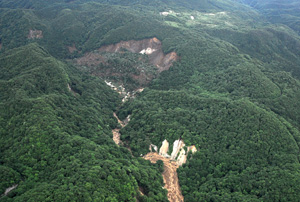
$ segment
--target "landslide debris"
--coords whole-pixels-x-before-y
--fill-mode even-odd
[[[76,51],[78,51],[76,47],[75,43],[73,43],[72,46],[67,46],[69,53],[71,53],[71,54],[75,52]]]
[[[195,146],[194,145],[186,147],[186,150],[185,147],[186,145],[182,139],[177,139],[179,140],[175,140],[173,144],[173,149],[171,155],[168,154],[169,148],[169,142],[166,140],[165,139],[162,143],[162,145],[159,150],[159,155],[170,159],[174,161],[180,166],[186,163],[188,152],[190,151],[194,154],[197,150]],[[152,149],[150,148],[156,147],[155,145],[151,144],[149,148],[150,152],[152,152]]]
[[[6,196],[12,191],[18,187],[18,184],[16,184],[6,189],[3,195]]]
[[[179,184],[177,173],[178,164],[174,161],[173,161],[168,158],[162,156],[155,152],[151,152],[146,155],[143,158],[152,162],[150,163],[155,163],[159,160],[163,161],[164,165],[164,171],[162,174],[165,185],[164,187],[168,192],[167,196],[170,202],[183,202],[184,200]]]
[[[123,144],[121,140],[120,141],[120,136],[121,136],[119,132],[120,130],[121,129],[117,128],[112,130],[113,136],[113,141],[118,145],[119,145]],[[126,117],[127,118],[123,121],[120,120],[116,114],[117,113],[113,113],[113,115],[117,120],[121,127],[122,128],[124,127],[129,123],[130,119],[130,115]]]
[[[84,56],[74,59],[73,62],[77,67],[105,80],[107,84],[116,90],[124,97],[130,97],[137,92],[141,91],[151,81],[158,76],[158,74],[169,69],[174,61],[178,60],[177,53],[173,52],[165,54],[162,49],[162,43],[156,37],[148,39],[138,40],[122,41],[116,44],[103,46],[96,50],[85,54]],[[74,47],[68,47],[70,51],[74,50]],[[117,89],[120,87],[121,90]]]
[[[121,50],[125,49],[130,52],[135,53],[145,54],[149,56],[149,62],[157,67],[159,72],[161,72],[169,69],[173,62],[177,60],[178,58],[177,54],[175,52],[167,53],[169,54],[164,54],[162,50],[162,42],[155,37],[154,38],[146,39],[138,41],[134,40],[126,41],[122,41],[116,44],[109,45],[101,47],[99,50],[101,52],[109,52],[113,53],[123,51]]]
[[[26,37],[29,39],[42,39],[43,38],[43,34],[42,30],[34,30],[30,29],[29,32],[28,36]]]
[[[169,142],[166,140],[163,141],[158,154],[157,151],[157,145],[150,144],[149,148],[150,152],[143,157],[144,159],[149,160],[153,163],[156,163],[158,160],[162,160],[164,164],[164,172],[162,173],[165,185],[164,188],[168,190],[168,198],[170,202],[183,202],[184,198],[181,191],[178,180],[177,172],[177,168],[185,163],[186,163],[187,157],[188,152],[190,151],[194,154],[197,150],[194,145],[187,147],[187,152],[185,149],[185,144],[182,139],[181,139],[174,141],[172,153],[171,155],[168,154],[169,148]],[[152,152],[154,148],[156,152]]]

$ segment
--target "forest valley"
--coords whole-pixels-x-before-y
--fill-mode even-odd
[[[76,59],[76,63],[81,66],[87,65],[94,68],[104,63],[103,58],[99,53],[104,52],[110,52],[115,53],[120,52],[121,48],[124,51],[129,51],[133,53],[145,54],[149,56],[149,63],[156,66],[157,68],[156,72],[160,72],[168,70],[171,66],[173,61],[177,61],[177,54],[174,52],[164,55],[161,48],[161,42],[155,36],[153,39],[138,41],[121,42],[114,45],[110,45],[100,48],[97,56],[94,54],[88,53],[82,58]],[[186,162],[189,150],[193,153],[197,151],[195,146],[188,147],[186,152],[183,140],[176,140],[174,143],[172,153],[171,155],[168,154],[169,148],[169,144],[167,140],[164,140],[158,154],[158,147],[154,144],[149,145],[149,153],[144,156],[142,155],[144,159],[149,160],[153,163],[155,163],[159,160],[163,161],[164,167],[163,166],[164,171],[162,174],[164,180],[165,188],[168,192],[168,200],[171,202],[180,202],[185,200],[181,193],[177,175],[177,168]],[[131,98],[137,93],[142,86],[138,86],[138,89],[133,92],[126,92],[122,80],[118,80],[120,87],[118,88],[105,80],[106,84],[123,96],[122,102],[124,102]],[[118,145],[124,145],[120,137],[120,129],[118,128],[112,130],[114,142]],[[130,115],[128,115],[124,121],[121,121],[114,111],[113,115],[117,120],[121,128],[125,127],[130,122]],[[141,82],[141,77],[145,75],[135,76],[130,75],[132,79],[145,87],[148,82]],[[103,77],[104,80],[108,76],[116,75],[115,73],[109,72],[105,76],[100,74],[99,77]],[[123,72],[125,68],[121,68],[120,76],[124,76]],[[111,67],[109,63],[105,65]],[[110,67],[109,71],[113,71]],[[141,75],[141,72],[137,73]]]
[[[159,202],[176,201],[197,202],[202,201],[231,202],[238,201],[265,202],[282,201],[299,201],[300,195],[300,26],[299,0],[278,1],[274,0],[99,0],[54,0],[50,1],[28,0],[0,0],[0,198],[1,202],[50,201]]]

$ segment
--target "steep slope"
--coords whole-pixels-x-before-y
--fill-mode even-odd
[[[248,4],[254,8],[265,14],[266,16],[271,22],[276,23],[281,23],[286,25],[293,29],[299,34],[300,32],[300,22],[299,24],[300,18],[300,2],[296,0],[287,0],[283,1],[273,0],[243,0],[241,1],[247,4]]]
[[[184,93],[148,91],[142,101],[137,101],[132,107],[132,121],[120,132],[124,142],[129,142],[133,152],[144,153],[147,144],[157,144],[165,138],[182,138],[190,144],[195,144],[199,151],[179,170],[179,176],[181,188],[186,201],[204,201],[208,200],[225,201],[241,201],[245,200],[258,201],[271,201],[284,199],[289,200],[296,200],[300,196],[288,188],[299,190],[298,182],[299,178],[299,143],[300,133],[288,123],[275,115],[262,109],[247,101],[233,101],[216,98],[207,98],[200,96],[190,96]],[[274,177],[279,175],[286,184],[283,189],[281,182]],[[138,105],[139,111],[134,110]],[[272,181],[266,185],[266,181]],[[258,183],[255,179],[259,179]]]
[[[170,161],[170,159],[153,152],[154,153],[149,153],[143,157],[144,159],[149,160],[153,163],[157,163],[157,161],[161,160],[164,164],[164,172],[162,173],[165,185],[164,188],[169,191],[168,192],[168,196],[169,202],[182,202],[184,201],[184,197],[182,196],[181,191],[179,184],[176,169],[177,171],[178,165],[174,162]]]
[[[173,63],[177,61],[179,58],[175,52],[171,52],[167,54],[164,54],[161,41],[154,37],[149,39],[139,40],[122,41],[118,43],[100,47],[100,48],[92,52],[88,52],[84,56],[74,59],[73,62],[79,68],[88,72],[93,75],[98,76],[108,82],[114,82],[110,85],[120,86],[121,90],[116,89],[127,97],[128,93],[133,94],[141,90],[146,86],[163,71],[169,70]]]
[[[160,1],[108,1],[94,0],[70,1],[41,2],[36,0],[14,2],[3,0],[0,4],[1,11],[0,16],[1,23],[0,26],[0,36],[2,43],[2,51],[24,45],[32,41],[27,38],[30,30],[39,30],[43,32],[43,38],[34,40],[48,49],[47,50],[54,56],[61,58],[78,56],[83,52],[95,50],[103,45],[107,45],[135,39],[137,40],[155,37],[162,41],[164,45],[163,49],[165,53],[171,52],[174,44],[168,44],[162,39],[175,38],[180,34],[177,24],[178,21],[187,25],[191,22],[190,17],[196,13],[203,14],[208,14],[220,12],[230,14],[229,22],[234,21],[244,22],[241,20],[248,20],[246,24],[252,21],[256,24],[257,14],[249,9],[249,8],[239,4],[232,4],[231,0],[213,1],[168,1],[164,2]],[[163,18],[159,13],[170,9],[174,9],[174,14]],[[68,49],[73,46],[78,50],[70,53]],[[204,20],[196,17],[194,22],[202,22]],[[9,8],[21,7],[23,9],[9,9]],[[125,10],[120,5],[128,6]],[[190,9],[196,6],[196,11]],[[173,18],[176,13],[180,14]],[[8,31],[13,29],[13,33]]]
[[[0,159],[1,165],[1,193],[13,185],[19,185],[0,200],[3,201],[43,201],[47,200],[56,201],[68,201],[72,200],[81,201],[103,200],[112,201],[131,201],[137,198],[148,200],[166,201],[165,192],[161,187],[162,181],[160,174],[156,168],[143,160],[133,159],[127,150],[115,146],[112,140],[111,129],[118,125],[112,114],[120,99],[104,82],[88,75],[77,72],[74,67],[68,66],[52,57],[44,50],[36,44],[32,44],[15,49],[1,55],[0,60],[1,75],[0,80],[1,140],[0,147],[1,155]],[[140,197],[138,193],[139,186],[143,188],[145,195]]]
[[[54,200],[60,201],[72,199],[80,201],[167,201],[167,191],[163,189],[162,161],[153,164],[139,157],[148,153],[150,144],[159,148],[166,138],[170,143],[182,138],[186,145],[194,145],[198,151],[193,155],[188,155],[186,163],[178,169],[179,185],[185,201],[297,201],[300,197],[299,151],[300,139],[300,110],[298,106],[300,95],[300,59],[300,42],[298,34],[287,26],[271,24],[266,13],[232,0],[178,1],[82,0],[48,2],[19,0],[14,2],[5,0],[0,2],[0,40],[1,44],[0,61],[0,92],[1,171],[1,192],[18,185],[3,200],[25,201],[30,199],[35,201]],[[128,71],[135,71],[139,65],[146,65],[147,56],[140,58],[134,52],[150,52],[148,41],[155,38],[160,41],[160,56],[175,52],[179,58],[169,69],[150,79],[145,89],[135,99],[120,106],[122,99],[104,83],[110,72],[117,73],[113,79],[126,81]],[[119,126],[113,115],[114,111],[122,121],[130,114],[131,122],[118,131],[124,146],[116,146],[111,131]],[[79,69],[61,62],[49,55],[48,51],[57,58],[66,59],[82,58],[86,59]],[[275,6],[271,1],[255,1],[270,8]],[[145,47],[135,45],[137,41],[144,41]],[[91,76],[87,72],[101,77],[102,79]],[[176,197],[173,192],[169,192],[169,197]],[[165,151],[169,156],[174,151]],[[24,44],[29,45],[12,50]],[[126,71],[121,71],[124,66]]]

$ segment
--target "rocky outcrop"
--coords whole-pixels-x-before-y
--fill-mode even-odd
[[[194,145],[187,147],[185,147],[185,144],[183,140],[181,139],[177,140],[175,140],[173,144],[173,149],[171,155],[168,154],[169,146],[169,142],[166,140],[163,141],[158,154],[163,157],[168,158],[171,160],[172,160],[176,161],[177,165],[181,166],[185,163],[186,163],[188,153],[189,153],[190,150],[194,154],[197,150],[195,146]],[[153,146],[157,147],[155,145],[151,144],[149,147],[150,152],[154,151],[152,150]],[[156,150],[154,149],[157,153],[157,148]]]
[[[184,140],[175,140],[173,144],[173,150],[171,155],[171,159],[174,160],[176,159],[178,154],[180,151],[185,145],[183,141]]]
[[[168,152],[169,148],[169,144],[167,140],[165,140],[162,142],[162,146],[161,146],[159,151],[159,155],[166,157],[169,157]]]
[[[180,167],[181,166],[186,163],[187,158],[187,154],[185,150],[186,149],[181,149],[178,155],[177,159],[177,163]]]
[[[27,37],[29,39],[39,39],[43,38],[43,34],[42,30],[29,30],[29,33]]]
[[[179,150],[180,151],[176,159],[178,165],[181,166],[186,163],[187,159],[187,156],[190,151],[193,153],[195,153],[197,150],[195,146],[194,145],[187,147],[187,152],[184,148],[184,142],[183,145]]]

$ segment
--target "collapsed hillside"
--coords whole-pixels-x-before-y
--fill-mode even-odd
[[[15,184],[19,185],[0,200],[7,201],[71,201],[167,201],[167,190],[163,189],[162,161],[153,164],[137,156],[149,153],[149,144],[154,151],[163,145],[163,154],[172,156],[163,140],[173,142],[183,139],[186,145],[195,145],[198,151],[177,169],[181,192],[187,202],[208,201],[224,202],[239,201],[297,201],[300,197],[300,166],[299,161],[300,129],[300,84],[299,35],[285,26],[272,24],[250,7],[234,0],[165,0],[116,0],[112,1],[98,0],[52,1],[2,0],[0,4],[0,39],[2,46],[0,58],[0,140],[0,194]],[[129,91],[142,91],[144,86],[148,87],[134,99],[121,105],[121,98],[110,87],[127,97]],[[120,128],[114,116],[115,111],[122,121],[130,114],[131,120],[126,127]],[[69,63],[63,63],[66,58],[81,58],[83,63],[76,68]],[[118,129],[115,141],[122,141],[125,147],[117,146],[113,141],[112,129]],[[165,54],[176,50],[176,54],[167,58],[158,51],[162,45]],[[298,21],[286,18],[296,31]],[[179,54],[181,59],[168,67],[169,62]],[[37,43],[20,48],[19,46],[33,42]],[[38,31],[34,33],[28,38],[29,30]],[[152,157],[163,158],[156,153]]]
[[[177,168],[182,165],[186,163],[188,154],[190,151],[193,155],[197,150],[194,145],[186,148],[183,140],[178,140],[174,141],[173,145],[173,149],[171,155],[168,154],[169,150],[169,144],[167,140],[164,140],[159,150],[157,146],[152,144],[149,147],[150,152],[143,157],[144,159],[149,160],[153,163],[155,163],[159,160],[163,161],[164,165],[164,172],[162,173],[165,185],[164,187],[168,192],[168,198],[170,202],[183,202],[184,198],[181,192],[177,174]],[[156,152],[152,152],[153,149]]]
[[[115,145],[111,137],[111,128],[116,128],[118,124],[112,113],[121,102],[119,96],[106,85],[104,81],[79,71],[74,67],[66,64],[52,57],[41,47],[36,44],[29,45],[10,50],[0,55],[0,113],[0,146],[1,150],[0,181],[0,201],[73,201],[133,201],[137,200],[167,201],[166,191],[162,189],[163,181],[157,167],[145,161],[133,158],[128,150]],[[139,187],[144,188],[144,196],[139,196]],[[148,194],[153,192],[157,195]]]
[[[177,60],[178,58],[177,53],[173,52],[166,54],[163,53],[161,40],[160,42],[155,36],[154,38],[141,40],[139,41],[132,40],[128,41],[122,41],[116,44],[101,47],[98,52],[110,52],[114,53],[116,52],[120,52],[125,49],[133,53],[136,53],[145,54],[149,56],[149,62],[154,65],[158,68],[158,72],[161,72],[169,69],[173,62]]]
[[[107,81],[111,87],[116,88],[117,91],[125,97],[135,96],[133,95],[147,85],[162,72],[168,70],[172,66],[173,62],[177,61],[179,58],[175,52],[164,54],[161,41],[154,37],[149,39],[139,40],[122,41],[118,43],[101,47],[95,51],[86,53],[84,56],[74,59],[73,61],[79,68],[84,70]],[[69,49],[73,49],[69,47]]]
[[[153,152],[151,152],[144,156],[143,158],[152,162],[150,163],[155,163],[159,160],[163,161],[164,164],[163,169],[164,167],[164,171],[162,174],[164,181],[165,185],[164,187],[167,191],[168,189],[168,194],[167,194],[169,202],[183,202],[184,198],[181,192],[180,186],[178,180],[177,172],[178,164],[168,158],[162,156],[157,153]]]

